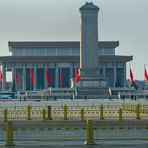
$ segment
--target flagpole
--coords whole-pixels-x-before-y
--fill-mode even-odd
[[[130,82],[129,93],[129,100],[131,97],[131,82]],[[130,74],[131,65],[130,63],[129,66],[129,72]],[[129,80],[130,81],[130,77]]]
[[[2,87],[1,82],[2,81],[1,74],[1,66],[0,69],[0,89],[1,87],[0,92],[2,91]]]
[[[47,89],[49,86],[49,78],[48,74],[49,76],[48,69],[49,68],[46,68],[45,75],[45,81]]]
[[[145,73],[146,67],[146,66],[144,63],[144,79],[146,85]]]
[[[146,89],[147,89],[148,84],[147,77],[146,64],[144,64],[144,78]]]
[[[15,91],[17,89],[16,78],[16,68],[15,71],[14,79],[15,85]]]
[[[31,79],[30,74],[31,68],[30,67],[29,72],[30,84],[30,92],[31,90]]]
[[[131,64],[129,64],[129,69],[131,69]]]
[[[62,68],[60,66],[60,88],[62,88]]]
[[[60,66],[59,73],[59,86],[61,89],[61,68]]]
[[[131,64],[129,64],[129,74],[131,69]],[[131,84],[131,80],[130,80],[130,77],[129,80],[130,80],[130,84]],[[130,86],[132,86],[130,85]],[[130,88],[131,88],[131,87]]]
[[[31,67],[29,72],[30,82],[30,92],[31,90]]]
[[[49,83],[48,83],[47,78],[46,78],[47,88],[49,87]],[[48,72],[48,69],[46,68],[47,73]],[[46,76],[46,77],[48,77]]]
[[[146,83],[145,72],[146,68],[146,64],[144,64],[144,80]]]
[[[17,84],[18,86],[17,81],[17,73],[15,68],[15,89],[16,91],[18,87]]]
[[[47,86],[48,89],[49,85],[49,84],[46,80]],[[46,69],[48,73],[48,69],[46,67]]]
[[[131,69],[131,64],[129,64],[129,73]],[[130,78],[128,79],[131,81]],[[131,83],[132,82],[130,82],[130,83]]]

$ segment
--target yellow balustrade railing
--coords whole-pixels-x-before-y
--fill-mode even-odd
[[[146,106],[139,104],[130,105],[128,104],[124,104],[118,107],[112,106],[106,106],[102,104],[99,106],[67,106],[66,104],[62,106],[50,106],[34,107],[30,105],[29,105],[25,107],[9,107],[1,108],[0,111],[0,120],[4,120],[5,122],[9,120],[53,120],[57,119],[62,120],[83,120],[83,118],[87,120],[87,119],[98,120],[109,119],[120,120],[121,118],[121,110],[122,112],[122,119],[148,119],[148,117],[147,106],[145,105]],[[83,107],[83,111],[82,109]]]
[[[80,112],[81,120],[82,121],[84,121],[84,109],[82,107]]]
[[[9,146],[13,146],[14,145],[13,140],[13,128],[12,121],[8,121],[6,127],[6,144],[4,145]]]
[[[99,140],[101,139],[108,140],[106,139],[113,140],[119,139],[124,140],[148,140],[148,123],[147,121],[143,122],[144,121],[138,122],[132,121],[128,122],[124,121],[121,122],[117,121],[107,121],[103,120],[102,122],[97,122],[92,120],[88,120],[85,122],[81,122],[80,120],[76,122],[63,121],[59,122],[42,122],[44,121],[36,122],[29,122],[31,121],[23,122],[17,122],[13,123],[12,121],[8,121],[5,123],[0,123],[1,138],[0,141],[4,141],[6,142],[5,146],[12,146],[18,142],[16,141],[43,141],[62,140],[66,141],[73,140],[80,140],[86,144],[90,145],[91,144],[96,144],[95,140]],[[13,142],[15,141],[16,143]]]

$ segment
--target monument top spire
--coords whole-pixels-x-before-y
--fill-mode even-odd
[[[93,2],[86,2],[82,7],[81,5],[80,11],[87,10],[97,10],[98,12],[99,8],[99,7],[93,4]]]

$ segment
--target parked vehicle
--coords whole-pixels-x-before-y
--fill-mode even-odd
[[[13,92],[1,92],[0,95],[0,99],[7,99],[5,100],[10,99],[15,99],[15,93]]]

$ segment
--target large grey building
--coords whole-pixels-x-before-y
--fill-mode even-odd
[[[49,87],[70,87],[70,79],[75,77],[75,72],[78,67],[79,69],[80,57],[79,59],[80,53],[80,43],[75,41],[71,42],[14,42],[10,41],[8,44],[9,50],[12,54],[12,56],[6,56],[0,57],[0,63],[2,66],[2,73],[3,77],[2,84],[2,89],[5,90],[6,88],[6,71],[12,71],[12,80],[14,81],[16,90],[36,90],[43,89]],[[124,87],[126,83],[126,62],[131,61],[133,56],[127,56],[115,55],[115,48],[119,46],[119,41],[98,41],[98,58],[100,74],[100,77],[107,78],[109,87]],[[30,68],[32,68],[34,74],[35,82],[33,86],[30,79]],[[46,80],[46,70],[47,68],[51,81],[52,82],[48,84]],[[61,79],[61,72],[64,77],[63,82]],[[16,72],[18,77],[17,83],[15,77]]]
[[[76,69],[80,68],[80,74],[82,77],[81,81],[85,80],[85,82],[88,78],[95,82],[96,81],[105,80],[105,87],[125,87],[126,83],[126,62],[131,61],[133,56],[121,56],[115,54],[115,48],[119,46],[119,41],[98,41],[98,14],[99,8],[91,3],[86,2],[86,4],[80,8],[81,14],[81,42],[74,41],[60,42],[14,42],[10,41],[8,44],[9,50],[12,54],[12,56],[8,56],[0,57],[0,65],[2,65],[2,73],[3,77],[2,84],[2,90],[6,89],[6,71],[12,71],[12,75],[13,85],[16,91],[27,90],[37,90],[44,89],[49,87],[62,88],[67,87],[68,89],[71,85],[71,81],[75,76]],[[45,79],[50,79],[50,82]],[[32,76],[33,78],[33,84],[32,81]]]

